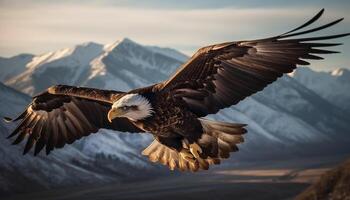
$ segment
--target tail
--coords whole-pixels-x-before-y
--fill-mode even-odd
[[[202,152],[199,157],[191,161],[184,159],[180,154],[180,153],[162,144],[155,140],[141,153],[149,158],[153,162],[159,162],[173,170],[177,168],[182,171],[198,171],[199,169],[208,170],[210,165],[216,164],[220,164],[221,160],[229,157],[231,152],[239,151],[238,150],[237,144],[244,142],[242,135],[247,132],[244,128],[245,124],[239,124],[214,121],[202,118],[199,119],[202,125],[203,131],[202,137],[196,141],[202,150]],[[187,141],[183,139],[183,148],[188,150],[189,146]]]
[[[201,147],[203,152],[201,156],[205,158],[208,157],[224,159],[229,158],[230,152],[234,152],[238,151],[237,144],[244,142],[243,134],[248,131],[244,128],[247,124],[242,124],[223,122],[214,121],[202,118],[199,118],[203,128],[203,133],[201,138],[197,142],[200,147]]]

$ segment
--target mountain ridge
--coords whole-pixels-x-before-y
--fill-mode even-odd
[[[57,59],[46,60],[47,63],[39,62],[38,66],[29,67],[28,71],[6,83],[26,93],[32,94],[37,93],[55,84],[63,84],[84,86],[125,91],[135,88],[147,86],[166,79],[185,61],[187,57],[179,52],[177,56],[173,56],[176,50],[166,49],[163,53],[162,48],[151,46],[144,46],[128,38],[105,45],[90,42],[70,48],[63,49],[59,50],[55,53],[49,52],[53,55],[61,55],[62,57],[52,56]],[[300,70],[306,71],[306,75],[315,73],[317,76],[319,72],[315,72],[307,68],[298,68],[290,77],[286,76],[282,77],[275,83],[269,86],[263,91],[256,94],[244,100],[253,104],[260,102],[261,107],[269,107],[270,111],[275,110],[286,115],[298,124],[295,120],[300,119],[305,123],[302,127],[309,126],[309,136],[318,134],[323,135],[332,132],[343,132],[347,131],[342,118],[346,118],[346,114],[341,114],[340,108],[335,108],[329,99],[323,97],[321,92],[311,88],[297,77]],[[70,64],[73,62],[66,62],[64,66],[57,64],[67,60],[67,56],[71,60],[85,60],[80,65]],[[335,128],[324,128],[325,124],[332,122],[337,124]],[[248,108],[245,103],[241,103],[233,108],[243,111],[241,107]],[[253,119],[260,114],[252,112],[249,117]],[[87,54],[73,54],[76,49]],[[338,77],[342,77],[341,73],[345,70],[338,70]],[[321,116],[332,116],[337,119],[327,118]],[[77,70],[66,70],[70,67],[76,68]],[[261,116],[259,123],[265,123]],[[173,57],[183,58],[183,60],[178,60]],[[67,78],[62,78],[63,72]],[[334,73],[329,71],[328,75]],[[268,128],[271,125],[265,124]],[[290,98],[294,98],[291,102]],[[274,132],[271,128],[270,131]]]
[[[350,93],[347,91],[350,91],[350,70],[344,68],[340,68],[333,70],[329,72],[318,72],[312,71],[310,68],[302,67],[296,69],[290,76],[306,87],[315,92],[327,100],[345,111],[345,112],[350,113],[350,104],[349,106],[350,98]]]

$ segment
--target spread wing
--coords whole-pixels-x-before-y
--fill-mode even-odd
[[[324,10],[321,10],[316,16],[301,26],[293,30],[278,36],[264,39],[248,41],[230,42],[208,46],[200,49],[170,78],[166,81],[160,84],[162,90],[172,91],[174,96],[181,97],[187,104],[189,108],[199,116],[204,116],[211,113],[215,113],[221,109],[235,104],[247,97],[259,91],[286,73],[292,72],[298,65],[309,65],[304,59],[323,59],[317,54],[328,54],[337,52],[322,49],[322,47],[327,47],[341,45],[336,43],[324,43],[325,40],[343,37],[349,35],[349,33],[345,34],[303,38],[290,38],[292,37],[314,32],[327,28],[340,22],[342,18],[319,27],[303,31],[302,30],[320,18]]]
[[[34,155],[37,155],[45,146],[47,155],[55,148],[61,148],[66,144],[70,144],[82,137],[95,133],[101,128],[111,129],[120,131],[131,132],[144,132],[135,126],[127,118],[120,118],[113,120],[113,123],[108,122],[107,115],[112,103],[113,99],[119,98],[124,94],[121,92],[104,90],[100,90],[89,88],[82,88],[66,86],[56,86],[49,89],[45,92],[35,97],[26,110],[18,117],[11,121],[20,121],[18,126],[9,137],[18,136],[12,144],[17,144],[27,138],[27,142],[25,146],[23,154],[27,153],[31,148],[35,146]]]

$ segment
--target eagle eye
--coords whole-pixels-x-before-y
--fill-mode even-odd
[[[129,107],[131,110],[138,110],[138,106],[134,105]]]

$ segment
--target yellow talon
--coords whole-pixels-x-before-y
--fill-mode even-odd
[[[190,151],[195,158],[200,158],[200,155],[198,154],[202,153],[202,149],[201,148],[197,143],[192,143],[194,144],[190,144]]]
[[[195,160],[193,154],[191,153],[186,149],[182,149],[179,154],[180,154],[181,157],[185,160],[192,163],[196,161]]]

